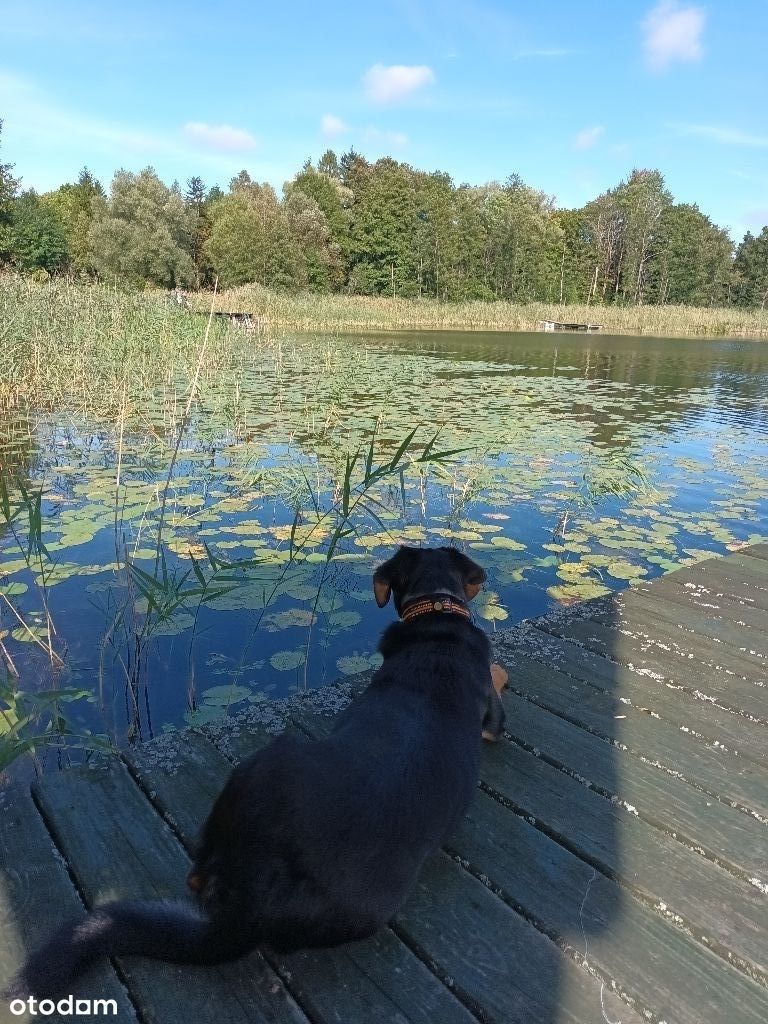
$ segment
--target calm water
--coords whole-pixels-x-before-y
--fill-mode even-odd
[[[63,664],[54,666],[2,601],[0,634],[28,689],[75,685],[95,692],[96,701],[71,705],[71,720],[122,741],[187,721],[204,722],[255,701],[327,682],[372,663],[378,636],[393,614],[376,608],[370,592],[370,572],[399,542],[457,545],[488,569],[488,588],[475,605],[479,622],[491,631],[555,606],[651,578],[681,562],[768,534],[768,346],[751,342],[525,334],[400,333],[383,336],[287,339],[279,343],[243,342],[229,366],[205,379],[167,491],[161,542],[164,566],[155,564],[163,491],[187,382],[163,383],[153,395],[131,394],[123,429],[107,416],[83,415],[74,395],[71,407],[0,420],[0,461],[42,492],[42,539],[50,556],[29,570],[17,542],[26,550],[26,519],[17,520],[14,535],[0,519],[0,586],[32,632],[45,636],[45,602],[56,632],[55,649]],[[426,470],[409,460],[355,504],[361,461],[352,473],[350,530],[329,566],[324,559],[336,504],[342,500],[346,457],[375,436],[376,462],[385,462],[417,423],[414,455],[439,430],[435,450],[467,449],[442,468]],[[288,562],[295,508],[301,509],[293,538],[299,554]],[[645,486],[621,497],[609,493],[643,481]],[[173,608],[174,588],[189,595]]]

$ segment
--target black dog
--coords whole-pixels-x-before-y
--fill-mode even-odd
[[[25,965],[8,995],[48,997],[66,989],[73,978],[98,956],[137,954],[175,962],[210,964],[235,959],[265,942],[280,952],[334,945],[368,937],[391,921],[406,899],[426,858],[440,847],[470,803],[478,781],[481,729],[500,734],[503,711],[490,677],[490,646],[485,634],[471,623],[465,602],[475,596],[486,576],[482,568],[451,547],[434,550],[403,548],[375,571],[373,586],[377,603],[383,607],[392,595],[401,620],[386,629],[379,646],[384,659],[366,692],[340,715],[329,738],[313,741],[286,734],[242,763],[232,773],[205,824],[188,884],[200,896],[201,912],[181,903],[121,901],[103,906],[80,921],[65,926]]]

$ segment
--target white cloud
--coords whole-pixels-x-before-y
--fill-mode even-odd
[[[704,27],[705,15],[703,8],[692,6],[683,7],[677,0],[659,0],[655,7],[649,12],[642,24],[644,37],[643,44],[647,62],[653,71],[662,71],[675,61],[692,61],[699,60],[703,53],[700,37]]]
[[[336,138],[349,132],[349,127],[342,119],[330,114],[324,114],[321,119],[321,132],[324,137],[330,139]]]
[[[768,135],[754,135],[736,129],[732,129],[711,125],[682,125],[676,124],[669,126],[684,134],[702,138],[725,145],[755,148],[768,148]]]
[[[605,132],[604,126],[594,126],[589,128],[585,128],[576,135],[574,141],[574,147],[579,150],[585,150],[593,147],[599,139]]]
[[[184,134],[187,139],[206,148],[220,152],[231,153],[250,151],[258,147],[258,140],[248,132],[225,124],[211,125],[200,122],[190,122],[184,125]]]
[[[375,64],[362,76],[367,97],[375,103],[386,104],[402,100],[435,81],[434,73],[428,66],[422,65],[407,66],[403,65],[385,66],[381,64]]]

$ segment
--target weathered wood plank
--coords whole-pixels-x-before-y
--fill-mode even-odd
[[[633,584],[626,593],[639,594],[652,600],[660,599],[667,603],[722,616],[740,627],[760,630],[764,634],[766,627],[766,611],[741,600],[730,597],[711,584],[707,586],[700,582],[687,582],[678,580],[678,572],[674,571],[664,576],[647,582]]]
[[[121,764],[113,759],[97,769],[76,769],[49,776],[34,788],[42,811],[90,907],[115,897],[183,897],[188,860],[181,847]],[[191,968],[158,963],[139,958],[121,958],[121,969],[143,1021],[160,1024],[187,1019],[200,1024],[218,1024],[222,1021],[265,1024],[307,1024],[307,1020],[274,972],[258,954],[237,963],[215,968]]]
[[[532,921],[561,947],[580,960],[587,946],[589,964],[611,979],[617,979],[622,992],[640,1012],[650,1011],[660,1019],[672,1019],[683,1024],[707,1022],[762,1022],[768,1007],[768,991],[726,963],[656,912],[634,900],[624,889],[482,791],[477,796],[464,821],[447,845],[457,859]],[[310,735],[325,736],[333,724],[329,718],[301,712],[294,718]],[[606,772],[611,772],[612,748],[602,743]],[[484,761],[494,761],[499,747],[486,748]],[[591,911],[585,914],[588,896]]]
[[[748,549],[749,556],[768,560],[768,543],[762,542],[761,543],[750,545]]]
[[[506,731],[520,744],[530,747],[555,766],[574,774],[606,795],[636,809],[641,817],[689,846],[703,850],[708,856],[746,878],[767,875],[768,831],[763,823],[717,800],[601,738],[545,710],[508,690],[502,695],[507,715]]]
[[[768,1018],[768,990],[744,975],[652,910],[636,901],[627,891],[481,792],[476,798],[458,832],[447,845],[475,874],[489,878],[492,887],[544,929],[563,948],[607,978],[613,979],[639,1012],[650,1011],[656,1019],[685,1024],[747,1024],[758,1024]]]
[[[754,556],[751,547],[731,553],[716,561],[726,564],[731,569],[737,566],[739,573],[761,577],[764,581],[763,585],[768,587],[768,565],[765,564],[765,560]],[[709,566],[712,560],[708,560],[705,564]]]
[[[732,600],[743,601],[757,609],[768,610],[768,578],[765,559],[754,558],[748,559],[738,555],[730,555],[726,558],[717,558],[702,562],[691,568],[684,568],[675,572],[676,581],[682,584],[689,582],[707,587],[715,588]]]
[[[430,1024],[436,1019],[453,1024],[476,1024],[475,1018],[391,931],[385,931],[372,940],[318,953],[278,957],[267,950],[266,957],[315,1024],[369,1019],[394,1024]],[[164,816],[172,822],[187,845],[193,841],[232,767],[230,760],[202,735],[187,736],[175,751],[172,740],[165,744],[169,756],[157,757],[150,744],[129,752],[131,769]],[[272,739],[262,731],[242,732],[236,747],[241,753],[254,752]],[[205,798],[194,798],[199,783]]]
[[[652,668],[629,661],[625,664],[606,656],[606,652],[555,633],[533,626],[520,636],[519,648],[524,653],[575,676],[611,695],[616,700],[629,701],[636,706],[703,737],[711,744],[721,744],[764,766],[768,761],[765,724],[714,703],[715,698],[707,699],[685,688],[666,666]],[[710,688],[710,674],[702,677],[702,686]]]
[[[752,760],[745,759],[711,734],[709,742],[702,741],[691,730],[691,720],[677,724],[653,716],[644,709],[655,701],[649,692],[644,701],[632,692],[622,674],[631,671],[575,646],[555,639],[550,646],[537,645],[531,658],[513,643],[499,648],[510,674],[510,687],[524,697],[613,742],[625,745],[630,752],[677,775],[711,795],[768,818],[768,788],[765,771]],[[626,703],[623,693],[630,693],[637,704]],[[602,689],[590,684],[598,678]]]
[[[462,870],[445,854],[440,854],[425,866],[415,890],[396,920],[396,929],[408,942],[450,974],[453,983],[466,999],[481,1008],[485,1019],[496,1024],[554,1024],[599,1021],[601,1001],[609,1020],[636,1024],[645,1019],[607,988],[602,992],[600,983],[560,951],[558,947],[467,872]]]
[[[519,813],[530,816],[558,841],[667,915],[677,916],[705,943],[747,971],[768,980],[768,935],[765,928],[766,910],[765,897],[757,888],[740,880],[653,827],[513,743],[505,741],[483,765],[482,783]]]
[[[674,630],[681,629],[694,634],[696,638],[703,637],[733,649],[737,655],[768,658],[768,612],[764,617],[764,628],[760,630],[744,626],[719,610],[674,603],[653,592],[644,592],[631,588],[616,595],[611,602],[618,615],[620,622],[651,621],[661,621]],[[589,618],[604,622],[610,622],[611,611],[601,609],[597,615],[587,612]]]
[[[736,713],[742,711],[762,721],[767,721],[768,690],[764,684],[768,684],[768,666],[761,672],[753,671],[749,678],[744,674],[748,667],[720,647],[710,651],[706,639],[678,631],[675,635],[656,624],[619,624],[616,628],[588,619],[569,619],[553,617],[536,620],[536,627],[574,642],[612,661],[630,667],[645,669],[663,676],[665,680],[681,687],[692,696],[702,695],[701,700],[716,700],[719,706]]]
[[[740,649],[734,644],[711,638],[699,629],[699,623],[686,629],[680,622],[680,616],[674,614],[676,606],[665,605],[669,615],[664,615],[665,603],[660,599],[642,601],[642,594],[637,602],[633,602],[631,590],[615,596],[599,619],[623,634],[623,630],[641,630],[649,634],[652,641],[658,636],[661,641],[668,639],[681,646],[681,657],[689,661],[691,653],[698,659],[707,663],[724,661],[729,669],[738,677],[759,683],[768,683],[768,661],[758,650]],[[587,602],[573,610],[575,619],[597,619],[591,612],[593,602]],[[753,629],[752,634],[755,643],[765,646],[762,631],[756,635]],[[622,601],[624,595],[628,595],[627,608]],[[665,648],[660,641],[659,647],[662,652]]]
[[[28,955],[49,937],[51,930],[71,918],[85,916],[85,910],[56,848],[28,792],[19,788],[11,794],[5,793],[0,801],[0,993],[19,969]],[[135,1024],[136,1016],[126,990],[107,961],[90,968],[73,987],[71,994],[76,1000],[114,1000],[118,1019],[126,1024]],[[11,1013],[8,1004],[0,999],[0,1021],[29,1019]],[[72,1019],[69,1013],[46,1015],[45,1019],[59,1024]]]

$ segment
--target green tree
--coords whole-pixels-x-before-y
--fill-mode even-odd
[[[12,173],[14,165],[0,162],[0,266],[10,258],[8,233],[10,228],[12,203],[17,193],[19,180],[13,177]],[[2,139],[2,119],[0,119],[0,144]]]
[[[324,215],[332,238],[341,253],[345,254],[349,251],[350,209],[354,198],[351,190],[343,185],[338,175],[332,175],[320,170],[314,170],[311,165],[305,166],[285,189],[285,193],[288,197],[294,187],[315,201]]]
[[[270,287],[289,288],[306,284],[305,265],[295,239],[291,233],[288,218],[271,186],[253,183],[245,171],[231,182],[230,193],[211,205],[211,233],[203,249],[223,287],[228,287],[254,282]]]
[[[317,168],[317,172],[333,179],[341,181],[342,175],[342,171],[335,152],[328,148],[318,161]]]
[[[114,276],[128,283],[139,286],[150,284],[166,288],[192,285],[195,279],[195,269],[192,257],[195,223],[194,212],[187,209],[180,193],[164,185],[151,167],[136,175],[120,169],[114,176],[110,197],[97,212],[89,233],[89,238],[95,266],[101,275]]]
[[[42,203],[55,213],[64,228],[69,256],[69,269],[76,274],[90,275],[96,273],[90,246],[89,232],[97,211],[102,209],[105,201],[105,192],[100,184],[85,167],[80,173],[76,183],[64,184],[54,191],[44,194],[41,198]]]
[[[586,303],[590,293],[594,263],[594,248],[590,242],[583,211],[562,209],[557,211],[553,215],[562,232],[561,249],[557,271],[557,284],[555,298],[560,303]]]
[[[355,158],[351,165],[348,179],[353,185],[355,200],[351,210],[352,218],[350,234],[350,289],[360,294],[418,295],[418,259],[415,252],[418,220],[418,206],[416,192],[416,177],[411,167],[385,157],[371,166]]]
[[[658,256],[660,245],[660,225],[663,214],[672,204],[672,195],[665,189],[663,176],[656,170],[634,170],[626,184],[620,188],[617,198],[623,213],[624,228],[623,247],[623,265],[621,269],[621,289],[624,300],[639,304],[644,303],[651,263]]]
[[[205,244],[210,235],[211,227],[210,211],[211,203],[210,195],[202,178],[197,175],[188,179],[184,196],[185,205],[193,216],[194,222],[192,237],[192,258],[195,269],[195,285],[199,287],[204,284],[211,283],[213,272],[210,263],[205,254]]]
[[[695,205],[677,204],[666,208],[659,221],[657,237],[657,250],[649,279],[648,300],[658,304],[673,303],[703,306],[724,304],[728,298],[728,285],[732,267],[733,245],[727,232],[713,224]]]
[[[768,305],[768,225],[762,229],[759,235],[754,236],[748,231],[737,250],[734,262],[735,292],[734,297],[737,304],[745,306],[758,306],[764,310]]]
[[[288,185],[283,209],[291,236],[303,262],[303,268],[296,270],[295,285],[299,287],[308,287],[311,291],[326,292],[338,290],[344,280],[344,262],[340,248],[334,239],[323,210],[315,200],[294,185]]]
[[[672,195],[665,189],[663,176],[656,170],[636,170],[625,181],[586,205],[584,212],[586,237],[594,252],[594,268],[589,298],[639,303],[645,302],[652,262],[659,252],[659,229],[663,213],[672,203]]]
[[[7,237],[10,263],[23,273],[41,269],[52,274],[65,268],[68,261],[67,239],[63,224],[54,211],[44,204],[33,191],[29,191],[12,201],[10,222]]]
[[[537,299],[552,299],[555,287],[557,262],[562,246],[562,230],[553,215],[553,201],[544,194],[526,186],[517,175],[512,175],[503,186],[489,186],[484,208],[484,217],[487,233],[487,251],[486,258],[490,286],[495,297],[521,302]]]
[[[455,246],[453,272],[452,298],[463,300],[471,299],[490,300],[494,297],[492,286],[492,270],[490,262],[490,249],[488,243],[488,230],[485,212],[489,191],[485,186],[475,187],[464,184],[454,191],[453,201],[453,213],[455,228]]]
[[[431,173],[413,172],[416,203],[416,228],[414,241],[418,296],[426,295],[446,299],[454,297],[457,293],[456,268],[457,257],[453,183],[449,175],[439,172]]]

